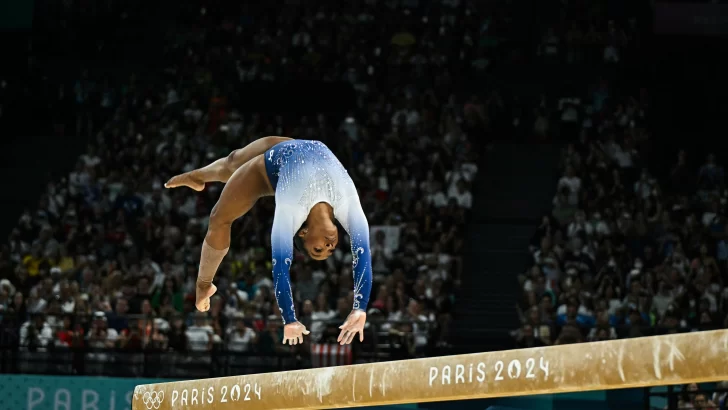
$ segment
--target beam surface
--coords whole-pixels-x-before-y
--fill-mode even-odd
[[[728,380],[728,330],[712,331],[516,350],[335,367],[136,386],[133,397],[133,410],[197,410],[208,409],[223,410],[322,409],[497,397],[641,387]]]

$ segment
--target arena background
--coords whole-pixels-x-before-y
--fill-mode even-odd
[[[2,148],[0,155],[5,176],[1,197],[0,237],[7,238],[25,209],[35,207],[48,181],[69,173],[85,150],[91,137],[67,132],[60,136],[54,128],[58,107],[49,103],[51,76],[73,78],[80,67],[121,76],[132,70],[159,70],[154,55],[163,45],[165,36],[150,23],[164,15],[174,4],[162,1],[146,10],[146,23],[114,30],[94,21],[71,27],[61,27],[53,23],[56,4],[50,1],[20,1],[0,7],[1,46],[4,64],[0,65],[0,78],[8,83],[0,93]],[[691,166],[697,169],[709,153],[716,153],[718,163],[725,164],[725,116],[728,111],[728,64],[723,56],[728,54],[726,5],[707,2],[658,2],[653,9],[644,1],[610,1],[605,19],[637,15],[646,27],[646,46],[627,69],[615,68],[600,73],[617,81],[625,88],[649,89],[651,109],[649,118],[650,150],[643,160],[655,176],[668,176],[680,148],[690,151]],[[527,255],[525,245],[541,223],[541,216],[551,212],[552,200],[562,170],[557,167],[565,145],[570,141],[555,135],[545,142],[495,133],[479,136],[479,174],[472,187],[474,207],[469,222],[466,272],[478,272],[483,259],[489,261],[488,272],[522,272]],[[520,290],[514,276],[492,275],[458,291],[459,307],[464,311],[454,323],[451,353],[497,350],[513,346],[512,334],[496,331],[520,323],[512,303],[505,307],[501,293],[517,298]],[[238,86],[237,108],[244,114],[255,113],[281,114],[294,118],[326,112],[333,123],[340,123],[357,104],[357,92],[350,84],[309,80],[283,83],[253,82]],[[0,374],[0,408],[66,408],[48,400],[61,388],[68,389],[75,410],[84,400],[84,386],[99,394],[98,408],[114,408],[103,400],[118,393],[117,408],[127,408],[122,393],[147,379],[53,378]],[[542,94],[557,94],[593,83],[595,69],[586,65],[560,66],[558,70],[536,61],[518,66],[498,65],[484,75],[466,79],[467,88],[453,91],[464,93],[501,89],[536,98]],[[629,408],[648,402],[652,408],[663,408],[667,401],[660,395],[647,399],[644,389],[629,391],[601,392],[557,396],[458,402],[457,407],[484,408],[491,406],[546,409]],[[517,48],[534,34],[527,28],[551,2],[516,0],[522,13],[511,31],[523,34],[523,39],[514,34],[512,48]],[[122,47],[100,52],[94,49],[98,33],[104,33],[106,41]],[[27,404],[36,387],[44,392],[43,401],[34,407]],[[453,403],[419,405],[427,409],[444,409]],[[68,129],[72,128],[73,114],[69,112]],[[482,291],[489,287],[492,291],[483,297]],[[517,257],[503,258],[504,252]],[[700,388],[713,389],[711,384]]]

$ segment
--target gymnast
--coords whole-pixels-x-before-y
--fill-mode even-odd
[[[208,182],[225,182],[220,198],[211,212],[207,233],[202,248],[196,288],[196,308],[203,312],[209,309],[211,296],[216,292],[216,287],[212,282],[218,267],[229,249],[232,223],[251,209],[258,199],[264,196],[274,196],[276,204],[271,236],[274,291],[284,324],[283,344],[297,345],[309,331],[297,320],[290,281],[290,271],[294,247],[315,260],[324,260],[333,254],[338,242],[338,232],[334,219],[338,220],[349,234],[353,259],[354,291],[353,309],[339,329],[338,343],[350,344],[356,335],[363,341],[363,332],[372,283],[371,260],[368,222],[362,209],[355,185],[344,167],[327,146],[320,142],[271,136],[259,139],[202,168],[173,177],[165,184],[166,188],[186,186],[196,191],[202,191]]]

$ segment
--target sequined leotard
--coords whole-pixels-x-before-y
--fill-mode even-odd
[[[354,293],[354,309],[366,310],[372,285],[371,259],[368,222],[361,206],[356,188],[345,168],[326,145],[318,141],[300,140],[292,140],[277,144],[265,153],[266,172],[275,191],[276,208],[271,237],[274,292],[285,324],[297,321],[290,281],[290,268],[293,256],[293,238],[307,218],[312,207],[318,203],[325,202],[332,206],[335,217],[349,234],[353,259]]]

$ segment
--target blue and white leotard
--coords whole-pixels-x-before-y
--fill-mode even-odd
[[[296,322],[295,308],[290,281],[290,268],[293,257],[293,238],[307,218],[312,207],[318,203],[325,202],[332,206],[335,217],[349,234],[353,259],[354,293],[354,309],[366,310],[372,285],[371,257],[369,239],[369,225],[361,206],[356,187],[344,167],[327,146],[318,141],[300,140],[290,140],[278,144],[265,152],[266,171],[275,193],[276,208],[271,237],[274,292],[285,324]]]

